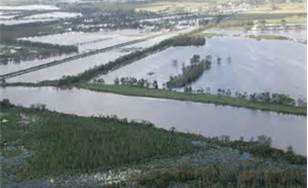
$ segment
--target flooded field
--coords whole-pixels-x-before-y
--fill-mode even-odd
[[[46,80],[53,80],[62,78],[63,76],[67,76],[76,75],[96,66],[103,64],[105,64],[123,55],[127,54],[127,52],[122,52],[114,50],[115,51],[110,51],[82,58],[58,65],[32,72],[16,77],[7,80],[7,82],[38,82]]]
[[[80,17],[83,15],[80,13],[70,12],[66,12],[60,11],[59,7],[48,5],[26,5],[24,6],[0,6],[0,24],[3,25],[14,25],[31,23],[40,22],[48,22],[62,19],[66,19]]]
[[[34,14],[34,15],[22,17],[23,18],[16,19],[13,17],[5,17],[5,19],[2,19],[0,23],[4,25],[15,25],[29,23],[40,22],[44,22],[55,21],[55,20],[71,18],[83,16],[79,13],[61,12],[52,12],[50,13]],[[0,18],[1,19],[1,16]]]
[[[186,33],[191,31],[197,28],[186,28],[174,32],[166,31],[162,31],[161,34],[156,37],[153,38],[146,41],[131,45],[124,47],[123,48],[123,49],[128,48],[147,48],[159,43],[160,42],[169,38],[176,36],[176,35]]]
[[[174,36],[177,34],[173,33],[170,33],[172,34],[164,34],[160,36],[152,38],[153,39],[146,40],[146,41],[131,45],[126,46],[121,49],[137,48],[147,48],[159,43],[160,42],[164,40]]]
[[[306,74],[306,45],[287,40],[259,40],[238,37],[227,36],[223,37],[215,37],[207,40],[206,44],[201,47],[181,47],[171,48],[143,59],[134,63],[102,76],[106,83],[113,83],[116,77],[125,77],[129,76],[139,78],[144,78],[150,81],[157,80],[160,87],[169,80],[169,77],[181,73],[182,64],[188,64],[190,59],[194,54],[198,54],[203,58],[208,55],[212,56],[213,61],[211,69],[204,72],[200,79],[192,84],[193,89],[203,88],[204,89],[209,88],[213,94],[220,88],[225,89],[230,89],[234,92],[236,91],[252,93],[257,92],[265,92],[265,91],[288,94],[294,97],[306,98],[306,77],[302,76]],[[222,58],[220,65],[215,61],[218,57]],[[229,56],[231,61],[228,61]]]
[[[141,34],[139,35],[132,30],[122,31],[108,32],[104,36],[104,32],[90,33],[74,32],[61,34],[42,36],[40,37],[22,38],[22,40],[30,40],[36,42],[40,42],[64,45],[77,45],[79,48],[79,53],[83,53],[94,50],[101,49],[120,44],[123,44],[127,42],[132,42],[119,48],[117,52],[123,55],[138,50],[141,48],[146,48],[156,44],[179,33],[184,31],[165,33],[163,32],[158,34],[156,33]],[[95,59],[99,56],[94,56],[91,58],[84,58],[77,60],[72,61],[73,64],[77,61],[87,65],[85,70],[85,66],[75,66],[74,71],[70,68],[67,74],[62,72],[54,73],[57,71],[50,71],[50,69],[55,70],[59,70],[65,67],[70,67],[71,65],[62,65],[60,69],[56,68],[50,68],[44,71],[42,70],[38,73],[29,73],[29,76],[13,79],[7,80],[10,82],[13,80],[13,82],[21,80],[27,78],[26,82],[38,81],[30,75],[39,75],[46,74],[43,79],[39,79],[39,81],[49,78],[49,74],[51,74],[51,78],[59,78],[58,74],[59,75],[75,75],[76,73],[80,73],[88,69],[94,67],[91,65],[99,65],[99,62],[94,63]],[[18,63],[14,63],[10,62],[8,64],[4,64],[0,65],[0,75],[5,74],[40,65],[45,64],[51,62],[55,60],[60,60],[77,54],[70,54],[68,55],[57,56],[50,58],[42,59],[38,59],[30,61],[22,61]],[[127,35],[121,35],[124,31]],[[114,58],[111,58],[110,61],[114,60]],[[78,38],[75,41],[74,38]],[[92,59],[89,62],[88,59]],[[56,74],[58,76],[52,76]]]
[[[2,11],[6,10],[4,11],[24,11],[28,10],[26,11],[35,10],[59,10],[59,8],[55,6],[49,5],[34,4],[32,5],[24,5],[14,6],[10,6],[0,5],[0,10]]]
[[[146,120],[154,123],[158,126],[169,130],[173,126],[179,131],[201,134],[205,136],[214,136],[229,135],[232,139],[237,139],[242,136],[247,140],[253,137],[255,138],[260,135],[270,136],[273,141],[273,146],[279,148],[284,149],[291,144],[295,152],[306,155],[306,116],[284,115],[271,112],[264,112],[246,109],[189,102],[171,100],[124,96],[115,94],[96,92],[80,89],[63,90],[51,87],[30,88],[22,87],[9,87],[0,89],[0,100],[7,98],[13,103],[29,107],[30,105],[39,103],[46,104],[48,109],[66,113],[76,114],[86,116],[97,115],[116,115],[121,118],[125,118],[139,120]],[[221,117],[217,118],[218,114]]]
[[[215,28],[207,30],[206,29],[205,33],[214,33],[221,34],[225,36],[242,37],[246,37],[250,35],[266,35],[283,36],[287,37],[291,40],[298,42],[305,42],[307,39],[307,30],[303,29],[292,29],[288,30],[284,29],[268,30],[263,30],[265,31],[259,30],[249,30],[245,31],[242,29],[236,28],[238,29],[229,29],[231,28],[225,29],[218,29]]]
[[[117,30],[115,31],[111,31],[89,32],[88,33],[82,32],[70,32],[58,34],[50,35],[35,37],[21,38],[21,40],[27,40],[35,42],[39,42],[55,44],[64,45],[77,45],[80,52],[103,48],[114,45],[126,42],[133,40],[140,39],[157,35],[158,33],[146,33],[139,30]]]
[[[77,54],[67,54],[69,55],[64,54],[66,55],[61,55],[48,58],[31,60],[29,61],[14,62],[10,62],[7,64],[0,64],[0,75],[9,73],[25,69],[35,66],[36,66],[48,63],[49,62],[57,60],[61,60],[61,59],[76,55]]]

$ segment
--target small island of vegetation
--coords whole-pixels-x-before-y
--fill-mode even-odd
[[[187,66],[183,65],[182,70],[182,74],[175,76],[170,76],[170,79],[166,84],[169,89],[176,88],[180,88],[192,83],[193,82],[197,80],[203,73],[206,70],[210,68],[211,64],[211,62],[209,56],[206,58],[201,60],[200,57],[200,55],[195,55],[191,58],[190,63],[191,64]]]

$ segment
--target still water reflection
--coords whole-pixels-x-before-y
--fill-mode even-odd
[[[260,41],[253,39],[233,37],[216,37],[207,40],[206,46],[198,47],[181,47],[171,48],[156,54],[154,54],[136,62],[102,76],[106,83],[113,83],[116,77],[123,77],[130,76],[138,78],[144,78],[150,81],[158,80],[160,87],[170,79],[168,77],[181,74],[182,64],[188,64],[190,59],[194,54],[198,54],[203,58],[207,55],[213,56],[213,63],[211,69],[205,72],[192,86],[195,89],[201,88],[205,89],[209,87],[212,93],[216,92],[218,88],[229,89],[234,92],[236,91],[252,93],[257,92],[262,92],[281,93],[288,94],[295,98],[306,98],[306,60],[306,45],[292,41],[272,40],[264,40]],[[216,58],[222,57],[221,63],[217,64]],[[230,56],[231,62],[227,61]]]

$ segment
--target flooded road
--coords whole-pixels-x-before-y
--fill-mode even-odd
[[[125,55],[129,52],[121,52],[117,50],[112,50],[106,52],[93,55],[81,58],[64,63],[49,67],[15,77],[7,79],[7,82],[38,82],[46,80],[53,80],[60,79],[64,76],[70,76],[77,75],[87,70],[103,64],[107,64],[107,63],[120,57],[121,56]]]

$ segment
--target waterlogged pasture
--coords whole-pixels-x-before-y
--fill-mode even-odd
[[[4,17],[5,19],[0,20],[1,21],[0,24],[7,25],[14,25],[30,23],[39,22],[46,22],[53,21],[61,19],[66,19],[78,17],[83,16],[79,13],[61,12],[51,12],[49,13],[45,13],[35,14],[28,16],[23,17],[16,19],[13,18],[15,17],[11,17],[11,19],[8,19],[8,17]]]
[[[38,82],[46,80],[53,80],[62,78],[63,76],[67,76],[76,75],[96,66],[103,64],[105,64],[123,55],[127,54],[127,52],[122,52],[115,50],[106,52],[90,56],[89,56],[75,60],[61,64],[47,68],[32,72],[16,77],[7,80],[7,82]]]
[[[113,38],[107,38],[108,36],[101,35],[98,33],[83,33],[71,32],[73,33],[59,34],[55,35],[43,36],[43,42],[49,42],[53,44],[68,45],[79,45],[79,48],[83,48],[84,51],[90,51],[86,47],[96,48],[99,49],[104,48],[118,44],[121,44],[125,42],[130,42],[133,38],[136,39],[144,37],[144,35],[140,35],[131,34],[126,36],[122,36],[114,37],[118,34],[114,34]],[[99,59],[95,63],[95,59],[101,55],[99,55],[92,58],[83,58],[76,60],[72,61],[72,64],[60,66],[61,70],[59,73],[55,73],[55,71],[51,71],[51,76],[49,70],[53,68],[48,68],[48,71],[39,70],[39,73],[30,73],[28,74],[41,75],[46,74],[43,79],[40,79],[40,82],[46,78],[50,79],[49,76],[59,79],[59,75],[63,75],[63,67],[67,67],[75,65],[75,61],[82,62],[87,65],[87,69],[83,67],[76,67],[72,70],[72,68],[67,68],[68,75],[74,75],[76,74],[93,67],[92,64],[99,65]],[[0,70],[0,74],[5,74],[16,71],[47,63],[56,60],[60,60],[66,57],[73,56],[76,54],[69,54],[71,55],[57,56],[51,58],[32,60],[34,61],[22,61],[19,63],[11,63],[4,65],[0,65],[4,68]],[[151,38],[144,41],[129,45],[123,47],[118,49],[117,53],[123,55],[139,49],[139,47],[143,47],[151,46],[163,40],[173,36],[178,33],[170,33],[168,34],[162,33],[158,35],[156,34]],[[32,76],[26,76],[27,79],[30,78],[30,80],[24,80],[28,82],[34,81]],[[83,36],[74,41],[71,37],[72,36],[78,37],[77,35]],[[33,42],[38,42],[40,37],[33,37]],[[52,36],[56,36],[56,40],[52,40]],[[66,35],[71,36],[66,39],[69,40],[65,40]],[[21,40],[28,40],[26,37]],[[115,59],[113,58],[108,60],[111,61]],[[17,78],[12,80],[21,80]],[[54,68],[56,70],[60,70],[58,68]],[[107,61],[107,57],[104,61]],[[53,76],[56,74],[58,76]],[[24,78],[22,75],[22,79]]]
[[[36,14],[24,17],[24,19],[45,19],[52,18],[56,19],[69,18],[78,17],[83,15],[80,13],[64,12],[52,12],[48,13]]]
[[[1,9],[0,12],[0,21],[5,20],[13,19],[15,17],[19,15],[18,12],[1,12]]]
[[[182,64],[188,64],[191,57],[195,54],[199,54],[203,58],[208,55],[212,56],[213,61],[211,69],[207,70],[197,81],[192,84],[193,89],[197,89],[201,88],[205,89],[209,87],[212,93],[216,93],[218,88],[229,89],[234,92],[236,91],[252,93],[257,92],[285,93],[297,98],[306,98],[306,83],[307,81],[305,76],[307,71],[306,66],[306,45],[287,40],[259,40],[244,38],[225,36],[227,37],[216,37],[208,39],[205,45],[201,47],[181,47],[171,48],[153,55],[109,73],[101,76],[106,82],[112,84],[117,77],[130,77],[143,78],[152,81],[157,80],[160,87],[169,80],[169,77],[181,73]],[[218,56],[222,58],[221,63],[217,63]],[[228,57],[232,58],[229,63]]]
[[[32,5],[26,5],[14,6],[10,6],[0,5],[0,10],[3,11],[3,10],[8,11],[14,11],[12,10],[16,11],[18,10],[19,11],[30,11],[47,10],[59,10],[59,8],[55,6],[49,5],[34,4]]]
[[[48,58],[31,60],[32,61],[22,61],[17,63],[15,62],[9,62],[9,63],[5,65],[6,64],[0,64],[0,75],[9,73],[25,69],[35,66],[36,66],[48,63],[56,60],[60,60],[68,57],[76,55],[77,54],[63,54],[65,55],[61,55]]]
[[[198,28],[192,27],[191,28],[179,29],[181,30],[174,31],[162,30],[159,34],[152,38],[142,42],[130,45],[121,48],[124,49],[129,49],[138,48],[136,49],[143,48],[147,48],[157,44],[162,41],[167,39],[170,38],[174,37],[180,34],[184,34],[192,31]]]
[[[3,25],[14,25],[31,23],[38,22],[48,22],[62,19],[66,19],[78,17],[81,17],[82,15],[81,13],[69,12],[65,12],[61,11],[58,7],[54,6],[44,5],[27,5],[23,6],[0,6],[0,24]]]
[[[307,39],[307,30],[303,29],[291,29],[287,30],[285,29],[267,30],[261,31],[263,30],[248,30],[246,31],[240,28],[231,28],[221,29],[214,28],[204,31],[205,35],[207,33],[213,33],[222,35],[226,36],[241,37],[246,37],[250,35],[256,35],[254,36],[263,35],[268,35],[281,36],[289,38],[289,40],[292,40],[298,42],[304,43]]]
[[[271,136],[274,147],[284,149],[290,145],[294,148],[295,152],[306,155],[306,116],[284,115],[271,112],[266,112],[226,106],[217,106],[210,104],[206,104],[163,99],[157,99],[142,97],[133,97],[74,88],[70,90],[66,89],[59,89],[51,87],[40,87],[36,88],[24,87],[8,87],[0,89],[0,100],[7,98],[13,103],[22,105],[28,107],[32,104],[46,104],[48,109],[66,113],[76,114],[85,116],[116,115],[121,118],[125,118],[139,120],[147,120],[162,128],[169,129],[173,126],[179,131],[196,133],[211,137],[214,136],[229,135],[232,139],[237,139],[242,136],[247,140],[253,137],[255,138],[260,135]]]
[[[50,35],[30,37],[26,38],[21,38],[21,40],[27,40],[35,42],[39,42],[56,44],[63,45],[77,45],[80,52],[103,48],[114,45],[127,42],[138,39],[149,37],[158,33],[147,33],[143,31],[139,30],[131,30],[125,29],[127,30],[106,31],[94,32],[70,32]]]
[[[162,42],[162,41],[175,36],[183,32],[169,32],[165,33],[166,32],[162,33],[159,36],[155,37],[152,38],[142,42],[130,45],[123,47],[121,48],[125,50],[126,49],[132,49],[136,48],[138,49],[147,48],[157,44],[161,42]]]

